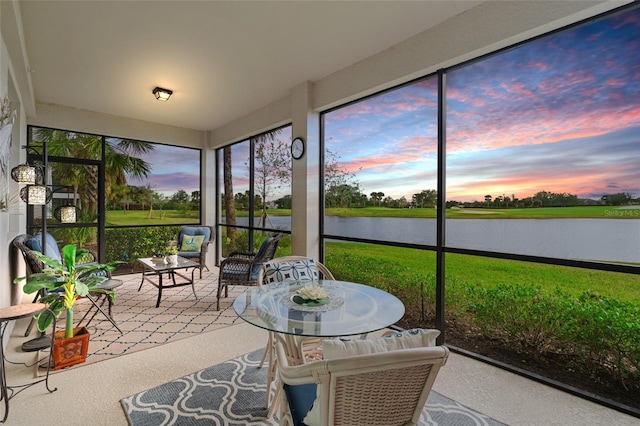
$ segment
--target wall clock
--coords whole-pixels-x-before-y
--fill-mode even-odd
[[[291,146],[291,153],[293,158],[297,160],[301,158],[304,154],[304,142],[302,138],[298,137],[292,141]]]

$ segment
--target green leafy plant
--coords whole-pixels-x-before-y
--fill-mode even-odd
[[[63,263],[39,252],[35,252],[45,266],[42,273],[36,273],[29,276],[16,278],[13,283],[26,282],[23,289],[25,293],[32,294],[44,289],[45,293],[39,301],[48,305],[50,311],[45,311],[36,316],[38,331],[45,332],[53,322],[53,316],[59,317],[63,309],[66,311],[65,338],[73,338],[73,311],[75,303],[78,297],[85,297],[91,292],[107,293],[113,300],[114,295],[112,291],[96,288],[108,278],[102,273],[114,270],[113,261],[107,264],[91,263],[77,265],[76,261],[91,253],[84,249],[77,250],[75,245],[67,245],[62,248]]]
[[[178,249],[177,245],[170,245],[164,248],[164,255],[166,256],[173,255],[177,255],[179,250]]]

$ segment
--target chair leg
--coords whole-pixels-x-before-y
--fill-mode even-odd
[[[220,311],[220,300],[222,292],[223,281],[220,278],[217,291],[217,299],[216,310]]]
[[[271,386],[276,379],[277,367],[277,363],[275,357],[275,343],[272,332],[270,330],[268,337],[268,341],[260,363],[259,368],[263,366],[266,358],[268,355],[268,365],[266,389],[266,397],[265,406],[270,409],[268,417],[271,417],[274,409],[277,404],[279,395],[278,387],[276,388],[276,392],[270,406]]]
[[[258,368],[262,368],[267,357],[268,356],[270,360],[274,352],[273,344],[274,346],[273,336],[271,331],[269,331],[268,337],[268,341],[264,351]]]
[[[274,414],[276,409],[278,408],[280,403],[281,386],[278,384],[276,387],[272,402],[267,415],[267,418],[271,418]]]
[[[28,337],[30,334],[35,324],[35,320],[32,316],[25,332],[24,337]],[[32,303],[36,303],[39,299],[39,298],[43,296],[43,290],[39,290],[36,294],[34,298]]]

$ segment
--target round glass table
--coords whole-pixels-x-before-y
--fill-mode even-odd
[[[364,336],[369,333],[383,329],[397,322],[404,315],[405,309],[401,301],[394,296],[377,288],[350,282],[331,280],[319,280],[312,282],[279,282],[250,288],[234,300],[233,306],[237,315],[248,323],[269,331],[269,340],[260,364],[262,366],[267,356],[270,361],[267,376],[268,390],[276,375],[276,368],[274,346],[276,340],[283,344],[289,363],[305,363],[305,346],[317,347],[323,338],[360,335]],[[295,291],[306,285],[318,285],[328,292],[328,298],[320,304],[309,305],[299,304],[294,301]],[[276,392],[269,413],[277,406],[278,392]],[[266,406],[269,407],[269,393],[267,391]]]
[[[234,301],[233,306],[237,315],[249,323],[273,332],[300,336],[331,337],[358,335],[369,333],[388,327],[401,319],[405,311],[404,305],[398,298],[377,288],[350,282],[330,280],[318,280],[313,282],[329,292],[329,297],[325,304],[315,306],[299,305],[292,300],[296,290],[311,283],[283,282],[251,287]]]

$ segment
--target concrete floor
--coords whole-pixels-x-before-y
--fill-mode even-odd
[[[128,425],[120,404],[120,399],[264,346],[267,339],[267,332],[243,322],[212,332],[138,352],[52,374],[49,385],[58,389],[52,393],[47,392],[44,383],[35,385],[11,399],[8,425],[39,425],[50,424],[83,425]],[[510,425],[636,425],[640,425],[640,420],[458,354],[451,354],[446,366],[441,371],[434,386],[434,390],[484,414]],[[19,346],[29,338],[22,337],[27,323],[22,320],[17,323],[8,345],[7,356],[11,361],[34,362],[35,355],[22,352]],[[35,369],[8,364],[7,375],[9,384],[23,383],[34,379]]]

